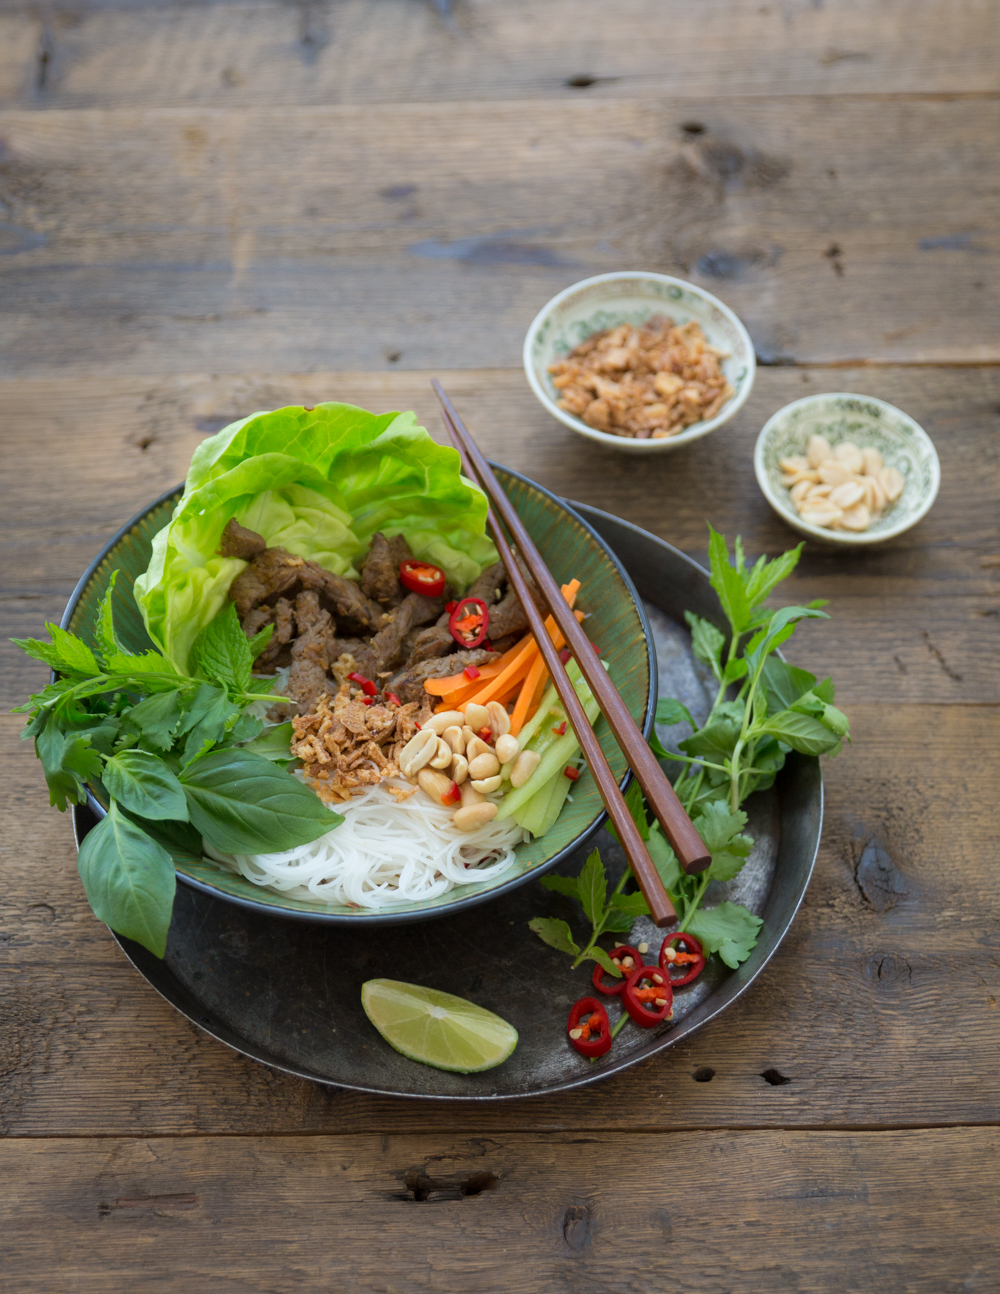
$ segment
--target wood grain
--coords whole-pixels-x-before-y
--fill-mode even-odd
[[[737,101],[578,101],[545,105],[521,103],[306,108],[0,112],[0,196],[8,210],[3,261],[0,375],[94,374],[516,366],[529,320],[554,292],[592,273],[633,265],[680,274],[717,292],[745,319],[763,361],[997,362],[1000,346],[995,300],[999,286],[993,169],[1000,130],[1000,101],[985,99],[886,100],[810,98]]]
[[[995,93],[1000,45],[989,1],[863,0],[799,0],[762,4],[757,0],[661,0],[617,0],[612,21],[601,0],[546,0],[543,20],[529,0],[471,0],[456,6],[397,0],[345,0],[337,5],[261,3],[114,5],[67,0],[45,21],[29,10],[18,20],[20,31],[34,39],[9,54],[0,103],[45,108],[376,103],[598,97],[891,94]],[[38,51],[44,39],[49,58],[41,64]]]
[[[624,516],[706,562],[706,518],[732,535],[742,532],[750,550],[776,553],[798,539],[771,511],[752,479],[752,450],[760,425],[781,405],[807,392],[834,388],[878,395],[903,408],[925,426],[939,448],[944,478],[937,505],[919,526],[889,544],[850,558],[809,545],[786,594],[793,599],[830,598],[832,621],[799,630],[795,658],[815,672],[833,674],[847,706],[875,701],[996,702],[1000,695],[994,660],[1000,628],[1000,507],[1000,373],[995,369],[760,369],[752,398],[732,424],[684,450],[645,461],[639,471],[633,459],[579,438],[544,413],[518,371],[441,372],[440,377],[487,453],[559,493]],[[81,572],[116,529],[153,498],[183,480],[191,454],[204,435],[256,410],[338,397],[377,410],[414,408],[435,435],[444,436],[427,372],[214,377],[20,379],[0,383],[0,476],[20,482],[0,514],[0,619],[0,704],[10,707],[43,682],[46,672],[7,643],[8,636],[37,636],[45,619],[58,619]]]
[[[29,749],[16,742],[14,719],[4,719],[1,769],[9,791],[0,825],[0,1073],[0,1130],[10,1135],[171,1135],[288,1132],[597,1128],[826,1125],[858,1128],[1000,1121],[1000,1074],[983,1060],[1000,1046],[1000,902],[994,882],[993,843],[1000,832],[991,757],[997,710],[985,706],[867,706],[850,711],[855,744],[826,766],[826,822],[817,873],[791,933],[750,994],[684,1044],[612,1081],[562,1097],[477,1107],[366,1098],[282,1076],[236,1055],[189,1024],[140,980],[88,908],[78,880],[69,822],[47,806],[44,784]]]
[[[562,1290],[642,1294],[662,1288],[729,1294],[784,1290],[848,1294],[879,1289],[935,1294],[993,1290],[998,1263],[998,1200],[989,1182],[999,1146],[996,1129],[891,1132],[710,1132],[478,1137],[354,1136],[154,1140],[9,1141],[0,1148],[0,1164],[7,1184],[0,1207],[5,1274],[19,1291],[49,1293],[54,1275],[79,1294],[140,1285],[153,1291],[211,1287],[235,1291],[451,1291],[463,1287],[489,1294]]]

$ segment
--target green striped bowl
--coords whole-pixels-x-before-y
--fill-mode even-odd
[[[586,622],[588,636],[599,646],[611,678],[646,736],[652,728],[656,691],[655,659],[642,603],[622,565],[594,530],[561,500],[519,474],[497,466],[497,474],[552,573],[560,584],[576,577],[583,584],[577,605],[590,614]],[[516,866],[497,881],[463,885],[434,900],[405,902],[372,913],[343,905],[307,903],[259,887],[209,860],[193,856],[178,863],[178,876],[184,883],[222,899],[272,914],[324,923],[383,924],[411,922],[466,908],[501,894],[554,867],[595,833],[607,816],[592,777],[584,771],[555,826],[543,838],[518,846]],[[134,581],[148,566],[153,536],[167,523],[181,490],[180,486],[153,503],[129,523],[109,543],[81,579],[65,611],[62,625],[93,644],[96,612],[114,569],[120,571],[114,594],[115,623],[127,648],[138,653],[151,645],[132,593]],[[615,775],[623,785],[630,771],[602,716],[594,728]],[[90,806],[102,817],[105,809],[92,793]]]

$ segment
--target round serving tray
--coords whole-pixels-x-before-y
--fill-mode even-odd
[[[650,1030],[624,1029],[609,1054],[594,1063],[578,1055],[565,1040],[565,1023],[572,1003],[590,988],[587,968],[571,971],[569,958],[543,945],[526,925],[539,914],[564,917],[582,935],[584,921],[575,903],[530,882],[481,907],[413,925],[361,929],[323,927],[262,914],[178,885],[166,957],[161,961],[133,942],[116,935],[128,959],[159,993],[193,1023],[241,1053],[286,1072],[333,1086],[383,1095],[487,1101],[548,1094],[599,1081],[673,1045],[728,1007],[760,973],[790,927],[812,873],[822,825],[822,785],[818,760],[792,754],[773,787],[746,803],[756,847],[736,880],[709,888],[708,904],[732,897],[763,917],[764,924],[753,955],[735,972],[712,960],[699,979],[676,993],[674,1024]],[[495,1070],[469,1075],[446,1073],[409,1061],[384,1042],[363,1014],[360,990],[365,980],[386,975],[453,992],[498,1013],[517,1028],[520,1042],[511,1059]],[[681,698],[700,722],[707,714],[714,688],[692,656],[682,613],[687,609],[715,621],[720,615],[706,572],[678,550],[640,529],[594,508],[571,504],[619,556],[645,603],[656,648],[660,694]],[[596,842],[613,876],[625,863],[619,847],[604,830],[558,870],[573,875]],[[657,948],[661,938],[647,918],[638,921],[630,938]],[[73,811],[78,843],[97,820],[86,804]]]

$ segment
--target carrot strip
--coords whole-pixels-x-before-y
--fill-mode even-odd
[[[521,653],[529,648],[533,643],[532,635],[528,634],[494,661],[479,667],[481,679],[486,682],[498,676],[504,669],[518,658]],[[429,695],[446,696],[455,691],[466,691],[470,683],[463,671],[451,676],[426,680],[424,686]],[[470,680],[478,685],[478,680]]]
[[[517,736],[529,716],[528,712],[531,701],[540,683],[547,676],[547,669],[543,658],[539,655],[533,663],[525,679],[517,699],[510,721],[510,731],[512,735]]]

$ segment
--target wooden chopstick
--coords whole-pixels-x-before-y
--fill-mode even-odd
[[[690,875],[704,871],[712,862],[708,851],[622,699],[594,653],[585,634],[565,602],[556,583],[482,453],[463,424],[437,380],[432,382],[457,442],[499,518],[507,528],[596,700],[637,778],[649,804],[671,844],[684,871]]]
[[[533,634],[584,754],[591,772],[656,925],[662,928],[675,923],[677,915],[588,719],[571,680],[546,628],[528,585],[492,509],[488,513],[488,526],[509,578],[526,613]],[[444,413],[445,424],[463,461],[463,466],[470,479],[475,480],[477,475],[472,469],[459,429],[446,406]],[[588,652],[597,659],[588,643]]]

